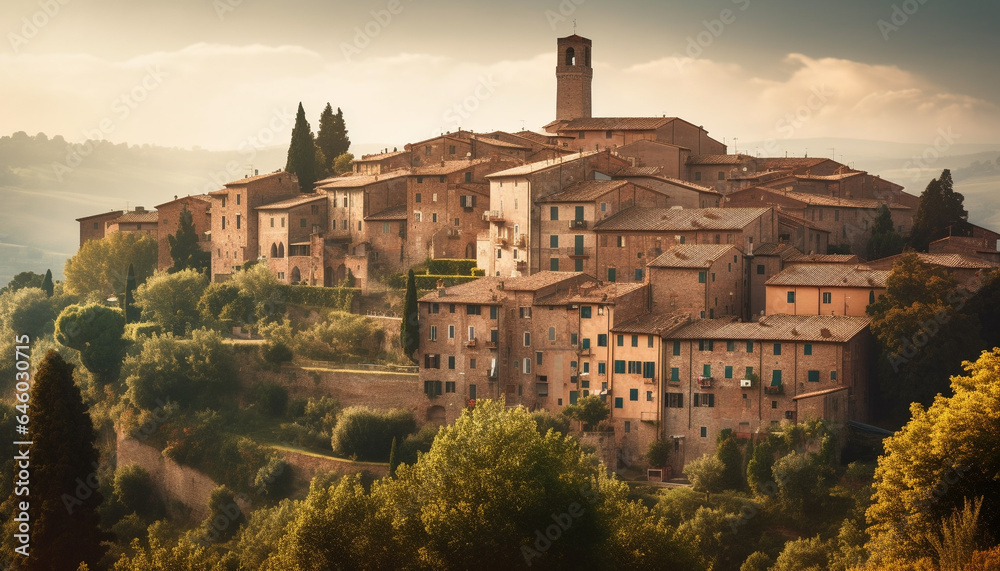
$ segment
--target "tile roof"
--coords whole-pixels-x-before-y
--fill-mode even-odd
[[[158,223],[158,213],[155,211],[130,211],[132,212],[127,212],[113,221],[113,223]]]
[[[929,264],[952,269],[990,269],[1000,267],[998,264],[964,254],[954,253],[916,253],[916,256],[923,262]],[[870,266],[890,270],[897,260],[911,253],[906,253],[868,262]]]
[[[119,210],[112,210],[107,212],[91,215],[75,219],[77,221],[82,221],[87,220],[93,218],[111,216],[119,216],[123,214],[123,211]]]
[[[291,208],[316,201],[324,200],[328,199],[326,194],[307,193],[307,194],[267,204],[256,208],[256,210],[279,210]]]
[[[423,303],[461,303],[484,304],[498,304],[504,301],[507,297],[499,283],[504,280],[497,277],[483,277],[476,280],[445,288],[443,297],[439,291],[433,291],[421,297],[419,301]]]
[[[623,177],[627,177],[634,176],[632,177],[645,176],[658,176],[662,169],[660,166],[649,166],[647,167],[625,167],[616,172],[614,176]]]
[[[186,196],[178,197],[170,201],[157,205],[156,204],[156,208],[160,208],[174,203],[183,201],[191,199],[194,199],[208,203],[212,202],[211,201],[211,197],[206,194],[201,194],[197,195],[190,195]]]
[[[226,183],[224,186],[239,186],[272,177],[286,175],[294,177],[295,176],[283,171],[278,171],[276,172],[247,177]]]
[[[517,149],[530,150],[530,146],[515,143],[489,137],[479,136],[473,136],[472,139],[478,142],[494,146]]]
[[[550,135],[546,135],[538,133],[531,131],[524,130],[513,134],[532,141],[543,144],[548,144],[549,139]]]
[[[848,171],[837,174],[827,175],[822,175],[804,174],[794,175],[796,179],[805,180],[834,181],[842,180],[856,176],[867,174],[865,171]]]
[[[406,154],[410,151],[402,150],[403,151],[396,150],[398,151],[393,151],[381,153],[365,155],[358,159],[354,159],[354,162],[371,162],[378,161]]]
[[[703,230],[729,230],[742,229],[768,212],[770,208],[715,208],[693,209],[651,208],[632,207],[617,213],[594,226],[595,231],[680,231]]]
[[[876,209],[880,206],[887,203],[878,200],[870,199],[840,198],[802,192],[787,191],[772,190],[771,191],[811,205],[848,208]],[[887,204],[890,209],[899,210],[911,210],[911,207],[896,203]]]
[[[535,291],[568,280],[584,275],[582,272],[563,272],[543,271],[527,276],[522,276],[503,279],[503,289],[515,291]]]
[[[858,256],[853,254],[817,254],[811,253],[809,254],[799,253],[784,260],[789,263],[827,263],[850,264],[856,264],[860,263]]]
[[[778,255],[784,259],[802,254],[797,248],[787,243],[779,243],[768,242],[755,245],[752,251],[753,255],[768,256]]]
[[[798,216],[785,211],[777,210],[777,217],[779,225],[782,224],[791,224],[793,225],[807,227],[816,232],[822,232],[830,234],[830,230],[822,228],[815,224],[815,223]]]
[[[766,170],[781,170],[805,168],[810,168],[832,159],[817,157],[765,157],[757,159],[760,167]]]
[[[699,192],[699,193],[712,194],[721,196],[722,193],[713,188],[700,185],[692,182],[679,179],[660,174],[660,167],[624,167],[612,175],[616,178],[651,178],[670,183],[671,184]]]
[[[540,203],[586,202],[595,200],[611,191],[618,189],[631,183],[624,180],[589,180],[575,183],[558,192],[548,195],[536,201]]]
[[[745,162],[753,160],[753,157],[743,154],[706,154],[704,155],[692,155],[687,159],[687,164],[706,165],[734,165],[741,164]]]
[[[490,162],[492,160],[489,156],[471,160],[461,160],[443,161],[414,168],[409,174],[426,176],[450,174],[464,170],[472,166]]]
[[[690,316],[686,313],[648,313],[636,317],[623,323],[616,325],[609,330],[614,332],[658,335],[665,338],[681,327],[691,322]]]
[[[575,153],[554,159],[550,159],[527,164],[515,167],[487,175],[487,178],[494,178],[514,176],[524,176],[557,167],[563,164],[578,160],[601,153],[601,151],[596,150]]]
[[[765,282],[769,286],[808,286],[833,287],[885,288],[887,278],[889,274],[889,270],[877,270],[865,265],[856,265],[821,263],[805,264],[792,264]]]
[[[616,300],[625,295],[645,287],[645,283],[630,282],[626,283],[614,282],[602,282],[587,281],[574,288],[564,292],[558,292],[537,301],[538,305],[582,304],[595,303],[601,303],[611,305],[615,304]]]
[[[384,221],[407,220],[408,208],[406,204],[401,205],[395,206],[365,217],[365,221]]]
[[[558,130],[562,131],[589,130],[650,130],[659,128],[673,121],[675,117],[622,117],[616,118],[608,117],[606,118],[579,118],[570,120],[564,123]]]
[[[672,247],[648,264],[649,267],[660,268],[707,268],[734,247],[730,244],[681,244]]]
[[[686,339],[741,340],[766,341],[837,342],[847,342],[864,330],[870,323],[871,319],[867,316],[771,315],[752,322],[741,322],[730,319],[696,320],[672,333],[669,338]]]
[[[321,190],[340,188],[357,188],[366,186],[377,182],[381,182],[405,176],[409,174],[409,170],[394,170],[386,173],[371,175],[361,175],[334,177],[317,182],[317,187]]]

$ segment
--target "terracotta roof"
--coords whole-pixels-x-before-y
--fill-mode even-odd
[[[616,172],[614,176],[623,177],[654,176],[658,176],[662,169],[660,166],[650,166],[648,167],[625,167]]]
[[[580,118],[569,120],[559,127],[559,131],[600,130],[650,130],[659,128],[673,121],[675,117],[625,117],[609,118]]]
[[[494,178],[516,176],[524,176],[557,167],[567,163],[598,154],[600,151],[595,150],[591,151],[585,151],[563,156],[555,159],[551,159],[527,164],[497,172],[487,175],[487,178]]]
[[[810,168],[832,159],[817,157],[766,157],[757,159],[760,167],[766,170],[780,170],[806,168]]]
[[[540,203],[586,202],[595,200],[611,191],[618,189],[629,184],[629,181],[619,180],[589,180],[575,183],[567,187],[562,191],[548,195],[536,201]]]
[[[797,248],[787,243],[779,243],[768,242],[755,245],[752,252],[754,256],[771,256],[778,255],[783,259],[802,254]]]
[[[499,304],[507,298],[503,290],[499,285],[502,279],[497,277],[483,277],[476,280],[445,288],[443,297],[439,291],[433,291],[421,297],[419,301],[423,303],[460,303],[483,304]]]
[[[488,157],[469,160],[460,160],[444,161],[414,168],[409,174],[412,175],[429,176],[450,174],[464,170],[472,166],[490,162],[492,159]]]
[[[713,188],[704,186],[688,181],[659,174],[659,167],[624,167],[612,175],[616,178],[650,178],[670,183],[676,186],[693,190],[700,193],[717,195],[721,196],[722,193]],[[653,169],[657,169],[654,173]]]
[[[616,282],[606,282],[602,283],[591,281],[580,283],[579,286],[568,291],[556,293],[536,301],[537,305],[581,304],[598,303],[614,305],[617,299],[644,287],[646,284],[639,282],[620,283]]]
[[[78,221],[82,221],[87,220],[92,218],[112,216],[119,216],[123,214],[123,211],[119,210],[111,210],[111,211],[98,214],[91,215],[75,219]]]
[[[535,291],[585,274],[581,272],[560,272],[544,271],[528,276],[523,276],[503,279],[503,287],[506,290],[519,291]]]
[[[365,221],[385,221],[406,220],[407,218],[408,208],[406,204],[395,206],[365,217]]]
[[[815,264],[792,264],[765,282],[769,286],[808,286],[833,287],[885,288],[887,278],[889,274],[889,270],[877,270],[865,265],[851,265],[824,263]]]
[[[876,209],[883,204],[887,204],[890,209],[899,210],[911,210],[910,207],[900,204],[888,204],[878,200],[869,199],[840,198],[802,192],[788,191],[781,191],[772,189],[771,191],[811,205],[850,208]]]
[[[717,260],[728,253],[734,247],[730,244],[683,244],[672,247],[648,264],[649,267],[660,268],[704,268],[708,267]]]
[[[641,145],[652,145],[673,148],[691,151],[688,147],[653,139],[638,139],[624,145],[619,146],[616,150],[622,151],[626,154],[631,151],[630,147]]]
[[[861,175],[868,174],[864,171],[849,171],[837,174],[827,175],[800,174],[794,175],[796,179],[806,180],[837,181]]]
[[[687,164],[710,165],[736,165],[753,160],[753,157],[743,154],[706,154],[704,155],[692,155],[686,160]]]
[[[247,177],[227,183],[223,186],[238,186],[272,177],[285,175],[294,177],[295,176],[283,171],[276,172]]]
[[[620,324],[616,324],[610,331],[614,332],[658,335],[662,337],[666,337],[691,321],[690,316],[686,313],[655,313],[651,314],[644,314]]]
[[[158,223],[158,213],[155,211],[132,211],[124,214],[113,221],[113,223]]]
[[[792,400],[798,400],[823,396],[837,392],[841,391],[848,390],[849,387],[845,386],[839,386],[837,387],[805,393],[797,395],[792,397]]]
[[[548,141],[551,135],[546,135],[526,130],[515,133],[513,134],[532,141],[537,143],[549,145]]]
[[[473,136],[472,139],[478,142],[494,146],[526,150],[530,150],[531,147],[527,145],[523,145],[489,137],[479,136]]]
[[[176,199],[155,206],[159,208],[175,203],[191,199],[194,199],[208,203],[212,202],[211,201],[211,197],[206,194],[202,194],[198,195],[191,195],[175,198]]]
[[[730,319],[696,320],[671,334],[669,338],[686,339],[822,342],[847,342],[868,327],[871,320],[865,316],[829,316],[813,315],[803,316],[781,315],[772,315],[753,322],[740,322]]]
[[[807,227],[816,232],[822,232],[830,234],[830,230],[825,229],[818,226],[814,223],[801,217],[781,210],[777,210],[777,217],[779,224],[793,224],[799,226]]]
[[[923,262],[929,264],[952,269],[990,269],[1000,267],[998,264],[964,254],[954,253],[916,253],[917,257]],[[888,257],[877,260],[870,261],[869,266],[890,270],[897,260],[904,256],[911,254],[912,252]]]
[[[397,178],[408,175],[410,171],[404,170],[394,170],[389,172],[375,175],[363,175],[329,178],[317,183],[318,188],[322,190],[340,188],[357,188],[384,181]]]
[[[406,154],[410,151],[403,150],[401,151],[393,151],[375,154],[363,155],[358,159],[354,159],[354,162],[374,162]]]
[[[256,208],[256,210],[279,210],[291,208],[316,201],[327,199],[327,194],[322,194],[308,193],[303,195],[264,205]]]
[[[647,208],[632,207],[616,214],[597,224],[594,229],[600,231],[681,231],[704,230],[731,230],[742,229],[770,210],[766,208],[717,208],[695,209]]]
[[[857,255],[851,254],[808,254],[798,253],[797,255],[786,258],[786,262],[791,263],[826,263],[849,264],[858,264],[860,261]]]

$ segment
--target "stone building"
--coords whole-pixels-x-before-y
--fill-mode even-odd
[[[76,219],[80,226],[80,247],[86,242],[92,240],[98,240],[105,237],[107,230],[107,225],[124,214],[122,210],[114,210],[104,213],[92,215]]]
[[[155,206],[158,213],[158,270],[165,271],[173,265],[173,259],[170,253],[169,236],[174,236],[179,228],[181,213],[185,210],[191,213],[193,224],[200,248],[208,253],[211,249],[211,198],[207,195],[196,195],[179,198],[175,195],[174,200]]]
[[[267,260],[267,265],[281,282],[290,284],[325,285],[333,280],[333,269],[325,266],[322,252],[312,252],[312,236],[324,234],[329,228],[328,198],[325,194],[307,193],[295,197],[256,208],[258,235],[258,257]],[[313,262],[318,259],[319,264]]]
[[[731,244],[677,244],[648,263],[648,269],[652,312],[657,313],[683,314],[693,318],[713,318],[727,316],[749,318],[745,300],[746,294],[747,270],[743,253]]]
[[[888,270],[876,269],[870,265],[827,263],[795,263],[786,265],[785,270],[766,281],[766,315],[784,314],[796,315],[865,316],[867,307],[886,293],[886,280],[889,274]]]

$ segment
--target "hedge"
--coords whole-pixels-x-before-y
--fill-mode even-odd
[[[290,303],[302,305],[325,307],[350,312],[355,297],[360,294],[360,288],[336,287],[324,287],[280,285],[281,291],[285,300]]]
[[[428,262],[428,273],[436,275],[467,276],[472,275],[472,270],[476,268],[476,260],[472,259],[433,259]]]

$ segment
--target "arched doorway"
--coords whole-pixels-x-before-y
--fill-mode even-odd
[[[340,264],[337,269],[335,276],[335,282],[340,283],[344,281],[346,277],[347,270],[345,264]]]
[[[476,243],[470,241],[465,248],[465,259],[476,259]]]
[[[292,269],[290,276],[290,280],[293,284],[301,281],[301,276],[299,268],[297,266]]]
[[[270,257],[273,258],[277,258],[278,256],[278,251],[277,244],[273,243],[272,244],[270,248]]]
[[[442,425],[446,423],[446,415],[444,407],[436,404],[435,406],[429,407],[427,411],[427,422],[438,425]]]
[[[330,267],[326,267],[324,270],[324,287],[333,287],[333,269]]]

